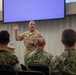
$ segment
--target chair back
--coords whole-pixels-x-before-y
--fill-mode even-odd
[[[23,71],[26,71],[28,69],[22,64],[21,63],[21,67]]]
[[[12,71],[5,70],[0,70],[0,75],[16,75],[11,72]]]
[[[37,71],[41,71],[42,72],[46,75],[49,75],[49,68],[44,66],[29,66],[29,69]]]
[[[4,64],[0,64],[0,75],[2,74],[3,75],[7,74],[8,75],[16,75],[16,73],[12,67]]]
[[[65,72],[53,72],[48,75],[72,75],[74,74],[70,74]]]
[[[19,74],[17,75],[46,75],[41,72],[39,71],[34,71],[30,70],[31,71],[20,71],[16,72]]]

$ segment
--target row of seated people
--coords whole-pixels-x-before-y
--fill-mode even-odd
[[[26,69],[25,71],[23,70],[21,65],[20,64],[18,59],[17,56],[7,51],[8,45],[8,44],[10,41],[10,35],[6,30],[2,30],[1,32],[0,30],[0,75],[6,75],[4,74],[9,75],[44,75],[42,72],[38,71],[28,70]]]
[[[76,66],[75,68],[76,62],[76,51],[75,47],[76,39],[76,33],[75,31],[71,29],[66,29],[68,30],[64,30],[62,34],[62,43],[63,43],[65,47],[65,51],[59,56],[57,56],[53,58],[51,57],[53,57],[50,53],[50,55],[46,52],[43,51],[45,44],[45,39],[43,37],[39,37],[37,40],[37,49],[39,49],[29,54],[28,59],[28,63],[27,61],[28,67],[29,69],[30,67],[28,66],[37,66],[35,65],[41,66],[45,66],[49,68],[49,71],[48,71],[50,75],[52,74],[55,75],[59,74],[57,75],[62,75],[62,73],[65,74],[65,73],[67,74],[76,75]],[[14,55],[7,51],[7,46],[10,40],[9,38],[10,36],[8,32],[6,31],[1,31],[0,34],[0,64],[5,64],[12,67],[14,70],[14,71],[18,72],[22,71],[21,65],[19,63],[18,58]],[[41,59],[40,60],[35,62],[35,58],[37,59]],[[42,60],[41,57],[44,57]],[[41,55],[45,55],[43,56],[39,56]],[[40,55],[37,55],[38,54],[40,53]],[[30,71],[33,70],[32,68]],[[48,55],[48,56],[44,56],[46,55]],[[32,58],[34,57],[34,59]],[[33,55],[34,53],[34,56]]]
[[[28,66],[29,68],[28,70],[22,63],[21,66],[23,71],[28,71],[26,70],[31,71],[37,71],[41,72],[46,75],[49,75],[49,68],[45,66]]]
[[[41,36],[36,39],[36,44],[37,50],[36,50],[32,52],[28,55],[27,64],[29,69],[37,71],[41,71],[42,72],[46,75],[49,75],[49,67],[48,67],[50,63],[51,58],[52,60],[53,55],[45,51],[44,52],[44,47],[46,43],[44,38]]]
[[[20,73],[20,75],[21,75],[21,73],[22,73],[26,74],[24,72],[32,72],[33,71],[39,74],[38,72],[41,72],[41,75],[42,75],[74,75],[67,72],[53,72],[50,74],[49,73],[49,68],[48,68],[44,66],[27,66],[29,67],[29,71],[22,63],[21,65],[23,72],[19,72],[18,71],[18,75]]]
[[[62,75],[66,74],[71,75],[69,74],[74,75],[76,75],[76,51],[75,47],[76,39],[76,31],[75,31],[72,29],[67,29],[65,30],[64,30],[62,34],[62,38],[61,41],[64,46],[64,50],[65,48],[64,52],[61,53],[61,54],[54,57],[53,58],[52,54],[50,54],[44,51],[45,41],[46,40],[42,37],[38,37],[36,41],[37,43],[37,50],[36,50],[32,52],[28,55],[27,65],[29,66],[33,66],[32,70],[33,68],[34,70],[35,66],[45,66],[49,68],[49,74],[52,75],[52,74],[55,75],[60,75],[64,74]]]

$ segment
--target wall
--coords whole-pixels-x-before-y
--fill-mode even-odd
[[[0,21],[2,21],[2,0],[0,0]]]
[[[2,11],[2,0],[0,0],[0,11]]]
[[[76,4],[76,2],[71,2],[73,3],[67,3],[66,6],[66,15],[71,15],[76,14],[76,8],[75,10]]]
[[[58,54],[59,54],[64,51],[64,47],[62,43],[61,42],[61,35],[63,30],[69,28],[76,30],[76,16],[69,16],[64,19],[58,20],[41,21],[36,22],[37,30],[39,30],[44,38],[45,38],[46,42],[46,45],[44,50],[48,52],[53,54],[54,56]],[[3,24],[1,21],[0,24],[0,31],[3,30],[7,30],[10,34],[10,43],[9,43],[10,45],[12,41],[14,45],[13,45],[15,49],[15,53],[18,57],[20,61],[20,63],[24,63],[24,57],[25,47],[23,41],[17,41],[15,40],[15,36],[13,26],[15,24]],[[17,23],[19,26],[19,32],[18,30],[19,34],[21,34],[25,31],[28,30],[28,23],[24,22],[26,23]]]
[[[58,54],[59,54],[64,51],[64,47],[62,43],[61,42],[61,35],[63,30],[69,28],[76,30],[76,16],[75,15],[73,16],[68,16],[64,19],[58,20],[46,21],[42,21],[36,22],[37,30],[39,30],[44,38],[45,38],[46,42],[46,45],[44,50],[48,52],[53,54],[54,56]],[[10,45],[12,41],[14,45],[13,45],[15,49],[15,53],[18,57],[20,61],[20,63],[23,63],[24,65],[24,55],[25,49],[23,41],[17,41],[15,40],[15,36],[13,26],[15,24],[3,24],[3,22],[0,22],[0,31],[3,30],[7,30],[10,34],[10,43],[9,43]],[[19,26],[19,34],[21,34],[25,31],[28,30],[28,25],[27,27],[28,23],[17,23]],[[75,14],[76,12],[75,13],[76,9],[72,7],[75,5],[71,6],[73,5],[70,6],[68,3],[66,6],[66,13],[67,15],[71,14]],[[2,16],[1,13],[2,15],[2,11],[1,10],[0,19],[1,20],[2,20],[1,16]],[[1,9],[1,5],[0,3],[0,7]],[[1,3],[1,0],[0,1]]]

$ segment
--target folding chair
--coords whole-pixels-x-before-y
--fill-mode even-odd
[[[19,74],[17,75],[45,75],[45,74],[39,71],[33,71],[29,70],[31,71],[20,71],[16,72]]]
[[[49,68],[44,66],[29,66],[28,65],[29,69],[37,71],[41,71],[42,72],[46,75],[49,75]]]

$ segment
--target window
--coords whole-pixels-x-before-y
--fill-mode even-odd
[[[66,0],[66,3],[75,2],[76,2],[76,0]]]

